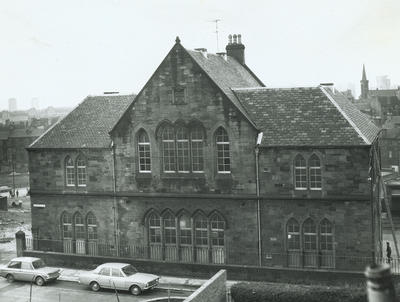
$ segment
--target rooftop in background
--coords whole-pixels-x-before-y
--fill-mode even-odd
[[[30,145],[29,149],[51,148],[106,148],[110,147],[111,140],[109,134],[110,131],[123,113],[134,100],[135,95],[104,95],[100,96],[89,96],[63,119],[57,123],[34,142]]]

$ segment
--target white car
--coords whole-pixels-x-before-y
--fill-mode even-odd
[[[94,270],[79,275],[79,283],[90,286],[93,291],[98,291],[102,288],[107,288],[121,290],[128,290],[134,295],[138,295],[143,291],[156,287],[158,284],[160,277],[152,274],[140,273],[131,265],[126,263],[106,263],[99,266]]]
[[[41,286],[48,282],[55,280],[60,276],[60,269],[54,268],[46,267],[45,263],[39,258],[31,257],[19,257],[11,260],[7,265],[0,268],[0,276],[6,278],[8,282],[12,282],[16,280],[34,282],[39,286]]]

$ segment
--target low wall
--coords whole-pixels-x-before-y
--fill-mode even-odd
[[[187,298],[183,302],[202,302],[206,301],[211,302],[226,302],[226,283],[227,277],[226,270],[221,270],[212,277],[212,278],[207,281]]]
[[[42,258],[48,265],[82,269],[93,269],[98,265],[107,262],[120,262],[129,263],[135,266],[138,270],[161,275],[184,277],[205,279],[209,279],[220,270],[223,269],[227,271],[228,280],[264,281],[273,282],[304,284],[324,284],[331,285],[358,284],[366,282],[363,272],[326,271],[318,270],[296,270],[284,268],[278,268],[247,266],[223,265],[183,263],[173,263],[160,261],[140,260],[129,258],[104,257],[36,251],[23,251],[23,255]],[[393,276],[394,281],[400,281],[400,276]]]

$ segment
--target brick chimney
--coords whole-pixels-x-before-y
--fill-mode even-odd
[[[235,33],[234,35],[230,35],[228,36],[229,42],[227,46],[226,47],[226,51],[227,55],[232,57],[236,59],[240,64],[244,65],[245,63],[245,57],[244,53],[245,47],[241,42],[241,34],[236,35]]]

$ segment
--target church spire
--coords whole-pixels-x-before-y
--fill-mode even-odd
[[[362,78],[360,82],[361,84],[361,94],[360,98],[364,99],[368,98],[369,86],[369,81],[367,79],[365,69],[365,65],[363,64]]]

